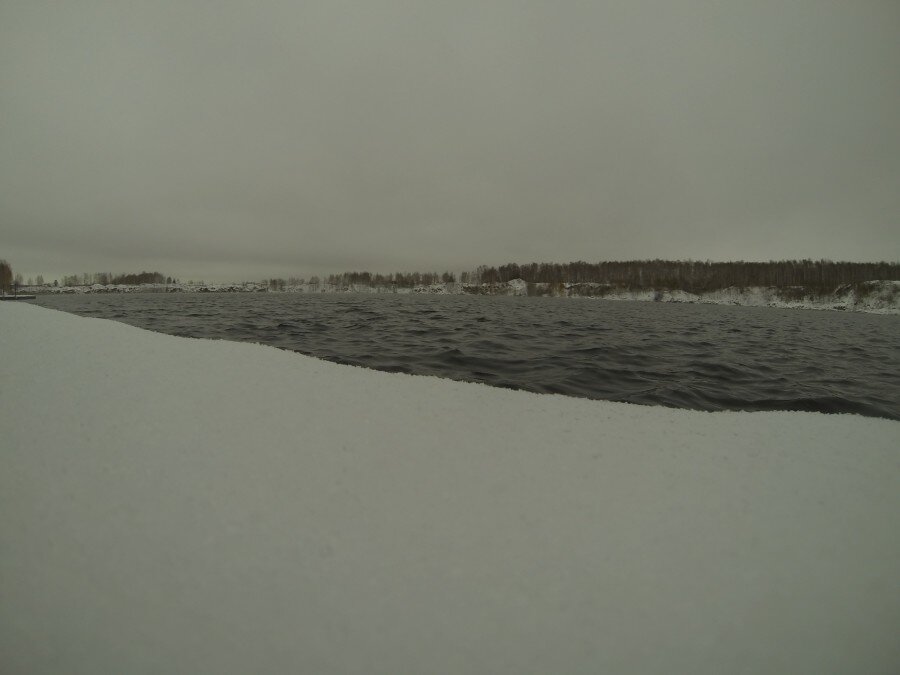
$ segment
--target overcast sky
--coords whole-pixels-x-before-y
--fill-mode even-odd
[[[26,276],[152,269],[187,279],[232,280],[345,271],[454,270],[510,262],[652,258],[900,260],[900,3],[896,0],[662,0],[512,1],[258,0],[38,1],[0,0],[0,255]]]

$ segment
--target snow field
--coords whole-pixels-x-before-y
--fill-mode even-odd
[[[4,673],[551,673],[795,673],[896,672],[900,663],[900,591],[896,577],[900,564],[900,424],[888,420],[803,413],[706,413],[548,396],[337,365],[264,346],[178,338],[18,303],[0,304],[0,651]]]

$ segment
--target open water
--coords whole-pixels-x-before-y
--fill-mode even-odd
[[[900,317],[851,313],[726,306],[523,297],[262,293],[222,294],[157,294],[41,296],[32,302],[82,315],[107,318],[174,335],[264,343],[337,362],[388,371],[433,375],[537,392],[705,410],[797,410],[860,414],[900,420]]]

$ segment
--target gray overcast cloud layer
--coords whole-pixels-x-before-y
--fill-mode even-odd
[[[168,2],[0,0],[0,254],[26,275],[155,269],[178,276],[224,280],[349,270],[467,269],[481,263],[649,258],[758,259],[806,257],[859,260],[900,260],[900,3],[895,0],[693,0],[405,2],[376,0]]]

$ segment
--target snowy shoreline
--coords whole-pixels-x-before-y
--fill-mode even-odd
[[[180,338],[19,303],[0,303],[0,653],[9,672],[243,673],[247,672],[618,673],[801,673],[890,672],[900,661],[896,638],[900,607],[896,578],[900,563],[899,423],[890,420],[808,413],[706,413],[551,396],[337,365],[260,345]]]
[[[471,295],[550,296],[555,297],[674,303],[730,305],[795,309],[846,311],[885,314],[900,314],[900,281],[874,281],[860,284],[861,294],[849,284],[831,293],[819,294],[805,291],[802,287],[781,288],[771,287],[732,287],[700,293],[691,293],[679,290],[628,290],[597,283],[563,284],[553,288],[551,284],[529,284],[519,278],[502,283],[474,285],[455,283],[438,283],[425,286],[397,287],[357,284],[341,286],[327,283],[290,285],[273,292],[265,284],[252,282],[236,284],[174,284],[51,286],[24,286],[22,292],[39,294],[178,293],[245,293],[276,292],[313,294],[328,293]]]

